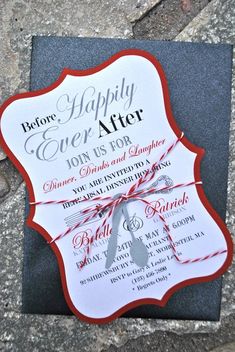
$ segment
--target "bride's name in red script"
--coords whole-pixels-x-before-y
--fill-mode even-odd
[[[132,145],[129,149],[129,157],[133,157],[138,156],[142,154],[150,155],[153,150],[165,144],[165,139],[161,139],[163,140],[158,140],[154,141],[154,139],[149,145],[142,147],[141,147],[138,145]]]
[[[110,236],[111,232],[111,228],[109,224],[104,226],[103,230],[97,233],[93,234],[93,233],[91,229],[87,229],[78,233],[74,236],[72,241],[73,247],[74,249],[78,249],[85,246],[85,247],[89,246],[90,247],[93,243],[94,242],[98,240],[107,238]]]

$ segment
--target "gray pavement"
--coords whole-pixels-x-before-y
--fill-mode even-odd
[[[59,316],[21,315],[21,289],[23,222],[25,188],[21,177],[1,150],[0,152],[0,211],[1,217],[0,256],[1,260],[0,281],[1,285],[0,298],[0,350],[5,351],[123,351],[218,351],[228,352],[235,351],[235,281],[234,264],[224,276],[220,322],[181,321],[167,320],[119,319],[108,325],[99,326],[84,324],[74,317]],[[3,0],[0,4],[0,38],[1,44],[0,67],[0,103],[12,94],[29,89],[30,52],[32,35],[100,36],[105,37],[170,39],[188,41],[199,41],[215,43],[222,42],[235,44],[235,0],[192,1],[188,0],[176,1],[172,0],[144,1],[129,0],[115,1],[75,1]],[[230,142],[230,153],[227,216],[227,224],[231,232],[235,233],[235,114],[234,74],[233,76],[232,115]]]

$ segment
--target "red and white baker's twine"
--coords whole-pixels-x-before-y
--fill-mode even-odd
[[[177,254],[176,246],[170,233],[169,228],[163,216],[153,207],[151,203],[142,197],[156,192],[194,185],[201,185],[202,181],[194,181],[186,183],[177,184],[173,186],[166,186],[162,188],[152,187],[148,189],[138,189],[143,185],[152,181],[156,174],[157,166],[176,146],[185,134],[182,132],[181,136],[170,146],[157,162],[156,162],[147,170],[145,174],[138,179],[136,183],[132,184],[126,194],[122,194],[119,198],[115,199],[115,197],[107,196],[98,196],[90,199],[84,198],[78,201],[76,198],[70,199],[30,202],[30,205],[42,205],[61,204],[69,202],[76,201],[79,203],[90,201],[108,201],[107,204],[91,206],[81,211],[84,214],[90,213],[89,215],[73,226],[68,228],[67,230],[61,233],[48,243],[52,243],[62,238],[94,218],[100,213],[108,209],[108,211],[99,227],[97,228],[95,236],[100,232],[107,222],[113,215],[117,206],[124,201],[133,200],[138,200],[146,204],[156,213],[157,213],[164,226],[163,226],[167,234],[174,256],[179,264],[186,264],[200,262],[224,253],[227,252],[227,249],[222,249],[204,256],[193,258],[195,259],[180,259]],[[90,245],[88,245],[85,250],[85,255],[80,267],[81,268],[85,265],[90,252]]]

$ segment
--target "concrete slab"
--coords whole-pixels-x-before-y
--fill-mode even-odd
[[[150,10],[148,14],[141,19],[142,20],[137,21],[133,28],[134,36],[137,39],[149,39],[170,40],[174,38],[189,22],[209,3],[209,0],[180,0],[165,0],[151,10]]]

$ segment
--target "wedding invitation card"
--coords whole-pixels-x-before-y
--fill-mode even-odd
[[[206,197],[200,173],[200,165],[206,150],[193,144],[175,121],[172,111],[167,79],[161,63],[148,51],[131,48],[117,52],[97,66],[82,70],[64,69],[57,80],[46,88],[10,98],[1,108],[1,142],[9,156],[25,178],[29,194],[30,209],[27,224],[43,236],[56,255],[59,267],[64,296],[71,311],[83,320],[95,323],[106,323],[135,307],[145,304],[165,306],[173,293],[186,286],[215,279],[225,272],[232,260],[232,240],[227,228]]]

